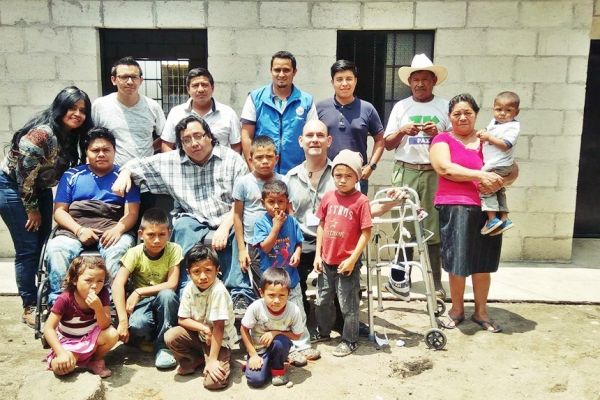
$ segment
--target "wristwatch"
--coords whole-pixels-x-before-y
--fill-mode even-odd
[[[377,166],[377,164],[375,163],[374,163],[370,164],[371,171],[372,170],[376,170]]]

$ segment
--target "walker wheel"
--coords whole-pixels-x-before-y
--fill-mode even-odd
[[[444,314],[446,310],[446,305],[443,299],[436,298],[436,308],[434,311],[434,316],[437,317],[438,317]],[[427,312],[429,312],[429,308],[427,303]]]
[[[428,348],[432,348],[436,350],[440,350],[444,348],[447,342],[446,336],[441,330],[436,328],[432,328],[426,332],[425,337],[425,341]]]
[[[437,317],[443,315],[446,310],[446,305],[443,299],[437,298],[436,300],[437,308],[434,314]]]

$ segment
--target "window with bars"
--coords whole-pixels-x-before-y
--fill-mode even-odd
[[[371,102],[377,110],[386,125],[393,105],[400,100],[410,96],[410,88],[401,82],[397,74],[398,69],[403,66],[409,66],[415,54],[424,53],[433,61],[434,31],[338,31],[337,40],[337,59],[347,59],[355,62],[359,72],[356,94],[359,98]]]
[[[186,101],[188,97],[185,84],[185,78],[190,68],[207,67],[207,35],[206,30],[192,29],[163,29],[159,30],[141,29],[100,29],[101,68],[103,96],[116,90],[110,79],[110,69],[115,61],[126,56],[133,56],[140,64],[144,76],[144,80],[140,88],[140,93],[157,100],[162,106],[166,115],[171,108]]]
[[[186,101],[188,97],[185,82],[186,76],[189,70],[189,60],[148,60],[136,59],[141,67],[144,74],[144,79],[140,87],[139,92],[159,102],[162,106],[165,113],[167,115],[171,108]]]

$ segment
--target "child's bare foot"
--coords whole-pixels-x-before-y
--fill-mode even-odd
[[[204,366],[204,364],[205,364],[203,359],[199,359],[189,367],[185,368],[180,365],[177,369],[176,372],[177,375],[188,375],[192,374],[198,369]]]
[[[92,373],[97,375],[101,377],[102,378],[106,378],[112,375],[112,371],[106,367],[104,360],[93,360],[88,363],[88,368]]]

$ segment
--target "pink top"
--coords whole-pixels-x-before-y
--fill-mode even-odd
[[[477,190],[478,181],[471,181],[457,182],[438,176],[438,187],[434,201],[434,205],[471,205],[480,206],[481,204],[478,188]],[[443,132],[433,137],[432,146],[438,143],[446,143],[449,147],[451,162],[470,169],[480,170],[483,165],[483,158],[481,146],[477,149],[470,149],[465,147],[463,143],[453,137],[447,132]]]
[[[324,222],[324,230],[322,244],[322,258],[328,265],[338,265],[350,256],[356,247],[361,234],[363,230],[372,227],[372,223],[369,200],[368,197],[357,191],[350,195],[343,195],[334,190],[326,193],[321,200],[316,216]]]

